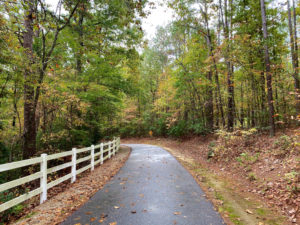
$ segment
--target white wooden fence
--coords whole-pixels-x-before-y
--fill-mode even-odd
[[[120,145],[120,138],[114,138],[114,140],[106,143],[102,143],[97,145],[79,149],[74,148],[70,151],[63,152],[56,154],[49,155],[43,154],[39,157],[34,158],[0,165],[0,173],[6,171],[15,169],[36,164],[40,164],[40,171],[36,173],[5,183],[0,185],[0,193],[15,187],[19,186],[37,179],[40,179],[40,187],[4,203],[0,205],[0,212],[4,211],[33,197],[40,194],[40,204],[47,200],[47,190],[71,178],[71,183],[75,182],[77,175],[89,169],[94,170],[95,165],[99,164],[103,164],[105,160],[114,156],[119,149]],[[57,179],[47,184],[47,175],[69,167],[71,167],[71,173]],[[72,161],[50,168],[47,167],[47,162],[53,160],[65,157],[72,156]],[[77,164],[90,160],[89,165],[79,169],[75,168]],[[78,159],[77,155],[84,152],[89,153],[90,151],[90,155]]]

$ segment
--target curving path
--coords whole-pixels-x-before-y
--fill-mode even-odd
[[[160,147],[140,144],[131,144],[127,146],[132,147],[132,152],[127,162],[117,175],[99,191],[84,205],[64,222],[63,225],[86,224],[137,225],[171,225],[176,224],[181,225],[217,225],[224,224],[220,216],[213,208],[212,204],[204,197],[204,193],[193,178],[177,161],[174,157]]]

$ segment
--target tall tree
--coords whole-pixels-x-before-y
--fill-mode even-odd
[[[36,124],[36,109],[34,99],[34,86],[36,75],[33,66],[34,62],[33,43],[34,34],[33,27],[36,16],[36,0],[27,0],[24,2],[27,9],[25,12],[25,19],[24,23],[25,27],[25,31],[23,37],[23,46],[25,50],[27,57],[27,61],[24,73],[24,81],[25,79],[24,86],[24,142],[23,157],[28,158],[36,153],[36,131],[37,133]]]
[[[297,29],[297,16],[296,11],[295,0],[293,0],[293,15],[294,31],[294,35],[295,53],[295,68],[294,83],[296,95],[296,111],[298,115],[297,116],[300,114],[300,87],[299,70],[299,63],[298,50],[298,46]]]
[[[231,32],[230,30],[232,26],[232,0],[224,0],[224,4],[223,6],[222,0],[219,0],[219,3],[221,19],[223,27],[223,31],[225,39],[226,45],[226,49],[225,58],[227,69],[227,85],[228,95],[227,102],[228,106],[227,121],[227,127],[229,131],[232,131],[234,126],[234,116],[235,110],[234,97],[234,93],[233,68],[234,68],[232,63],[230,59],[231,49]],[[228,5],[229,2],[229,7]]]
[[[295,92],[296,110],[297,116],[300,112],[300,105],[299,90],[300,86],[299,75],[299,67],[298,50],[297,37],[296,14],[295,10],[294,1],[293,2],[293,18],[292,16],[290,4],[290,0],[287,0],[288,23],[290,40],[291,57],[292,59],[293,73]]]
[[[272,79],[271,69],[269,52],[268,41],[269,41],[268,37],[267,22],[266,13],[266,9],[264,0],[260,0],[261,8],[262,26],[264,42],[265,65],[266,70],[267,84],[268,101],[269,111],[269,121],[270,131],[270,135],[273,136],[275,135],[275,126],[274,117],[275,115],[273,101]]]
[[[207,92],[208,98],[206,106],[206,112],[208,124],[208,128],[213,131],[214,119],[214,113],[213,96],[213,92],[212,75],[212,71],[213,65],[215,65],[214,59],[212,59],[214,64],[210,66],[207,72],[207,77],[210,83],[208,86],[208,88]],[[200,7],[203,18],[205,22],[204,21],[205,26],[206,34],[205,34],[208,52],[208,57],[213,57],[212,37],[209,25],[208,14],[208,5],[206,0],[204,0],[204,11],[200,5]],[[217,70],[215,67],[215,72],[216,76],[217,76]],[[217,77],[216,77],[216,81],[218,81],[218,77]],[[220,100],[219,103],[220,105]],[[222,113],[222,108],[221,111]]]
[[[67,25],[74,14],[78,6],[80,0],[72,7],[69,15],[65,17],[65,21],[61,24],[61,16],[54,16],[54,22],[56,26],[53,39],[47,43],[47,31],[44,31],[45,27],[41,28],[40,23],[46,23],[49,18],[49,12],[42,1],[38,2],[34,0],[25,0],[24,9],[25,16],[24,21],[25,31],[23,35],[23,40],[22,44],[27,57],[25,62],[24,77],[24,137],[23,158],[28,158],[34,155],[36,152],[37,121],[36,114],[37,107],[40,95],[41,88],[49,61],[57,44],[59,34]],[[40,57],[36,57],[34,53],[33,44],[35,39],[40,39],[42,40]],[[38,4],[40,4],[41,11],[37,10],[39,9]],[[58,7],[62,7],[61,1]],[[36,30],[36,36],[34,33],[34,27]],[[51,46],[47,49],[47,45]]]

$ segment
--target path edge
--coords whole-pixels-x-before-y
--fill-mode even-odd
[[[169,153],[178,161],[180,165],[184,167],[203,191],[205,194],[205,198],[212,203],[213,206],[216,211],[222,218],[224,222],[228,225],[265,225],[269,224],[276,225],[289,225],[289,223],[285,223],[283,217],[274,218],[278,219],[278,223],[273,221],[269,223],[263,220],[258,220],[256,215],[250,212],[253,211],[247,209],[241,208],[236,213],[235,211],[236,209],[229,206],[224,205],[224,202],[227,200],[228,196],[224,198],[223,193],[219,190],[215,190],[210,186],[214,184],[212,184],[208,181],[206,176],[201,176],[204,174],[213,176],[217,176],[213,172],[206,168],[201,164],[194,159],[189,157],[185,157],[175,150],[171,148],[165,146],[154,144],[148,144],[161,148]],[[268,209],[263,207],[263,209],[269,213]],[[201,170],[200,173],[195,172],[195,170]],[[227,212],[233,210],[230,215]],[[226,180],[222,180],[219,182],[226,182]],[[234,192],[233,195],[241,193]],[[231,201],[235,201],[234,199]],[[242,219],[238,218],[241,217]]]
[[[92,192],[88,192],[84,193],[86,194],[84,201],[80,202],[80,204],[75,207],[67,209],[67,210],[62,212],[64,213],[60,215],[60,219],[56,221],[51,220],[51,221],[46,222],[48,221],[43,222],[43,225],[57,225],[63,222],[76,211],[89,201],[96,193],[104,188],[106,184],[110,182],[119,172],[123,167],[128,160],[132,152],[132,148],[130,146],[122,145],[121,147],[129,148],[128,149],[128,153],[125,154],[127,154],[122,160],[120,164],[117,168],[116,170],[112,171],[112,172],[107,180],[105,180],[103,184],[98,188]],[[41,216],[44,213],[39,209],[45,205],[43,204],[50,204],[51,200],[54,199],[60,195],[64,193],[64,191],[58,193],[50,199],[45,202],[45,203],[34,208],[26,215],[20,218],[19,220],[10,222],[9,224],[19,225],[32,224],[37,224],[33,222],[31,220],[35,217]],[[88,177],[94,175],[88,172],[84,172],[81,178],[78,179],[74,185],[79,184],[80,184],[80,180],[85,177],[86,174],[88,174]],[[113,159],[114,161],[114,156],[113,158],[105,162],[106,163],[110,163]],[[97,169],[101,169],[100,165]],[[96,172],[96,169],[92,172]],[[54,214],[56,213],[54,212],[50,212]]]

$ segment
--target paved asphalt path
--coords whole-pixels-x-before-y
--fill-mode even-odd
[[[193,178],[177,161],[174,157],[160,147],[141,144],[131,144],[127,146],[132,147],[132,152],[128,160],[116,176],[99,191],[84,205],[77,211],[70,216],[62,225],[87,224],[109,224],[126,225],[172,225],[176,224],[181,225],[220,225],[224,223],[219,214],[213,208],[212,204],[205,198],[204,193]]]

